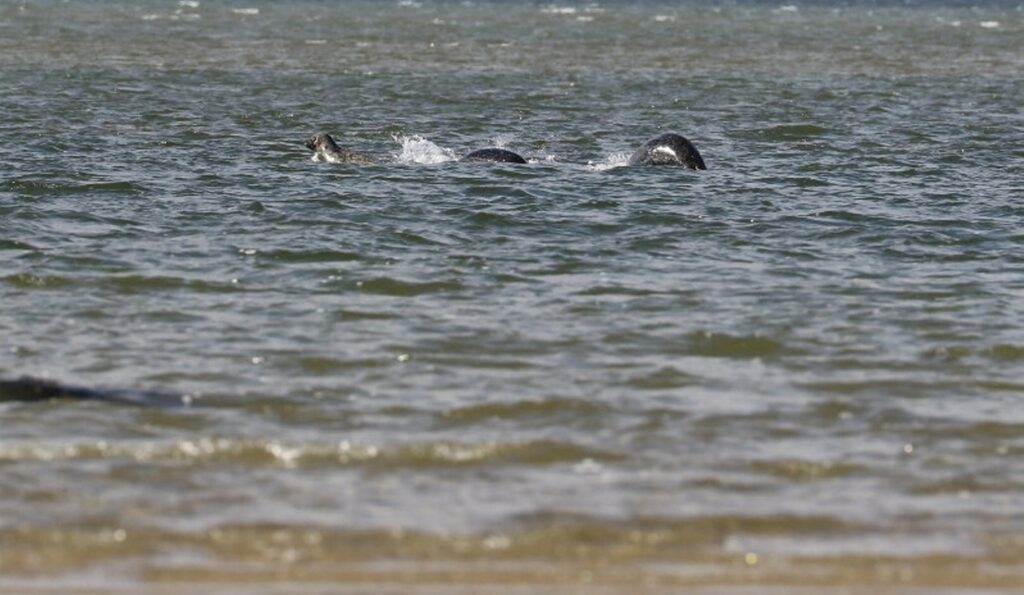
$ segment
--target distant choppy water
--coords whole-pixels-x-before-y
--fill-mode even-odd
[[[43,376],[78,385],[165,390],[194,396],[192,407],[171,409],[74,402],[0,403],[0,576],[0,586],[43,580],[203,581],[263,580],[665,584],[899,585],[1007,590],[1024,583],[1024,13],[1018,3],[804,4],[413,2],[25,2],[0,6],[0,377]],[[621,167],[640,142],[665,130],[684,133],[701,149],[709,171]],[[319,129],[386,162],[366,167],[313,163],[301,140]],[[532,162],[526,166],[459,164],[454,157],[493,144],[516,150]]]

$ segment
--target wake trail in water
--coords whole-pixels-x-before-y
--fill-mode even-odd
[[[589,161],[585,168],[592,171],[604,171],[628,165],[630,153],[618,152],[610,154],[600,161]]]

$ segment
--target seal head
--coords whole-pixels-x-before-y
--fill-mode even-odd
[[[479,162],[497,162],[526,164],[527,162],[523,157],[511,151],[498,148],[484,148],[472,152],[463,157],[460,161]]]
[[[330,134],[323,132],[318,132],[306,140],[304,144],[308,148],[313,151],[317,160],[335,163],[357,163],[364,164],[373,163],[372,159],[365,155],[349,149],[343,148],[338,145]]]
[[[633,153],[629,160],[629,165],[674,165],[696,170],[707,170],[705,164],[696,147],[683,136],[672,133],[666,133],[649,140]]]

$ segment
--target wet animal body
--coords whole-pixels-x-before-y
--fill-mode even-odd
[[[15,379],[0,379],[0,401],[37,402],[56,400],[76,400],[97,401],[144,406],[156,406],[173,407],[185,405],[186,401],[182,395],[162,392],[118,389],[101,389],[66,385],[49,380],[25,376]]]
[[[488,162],[499,162],[524,164],[528,162],[521,156],[511,151],[498,148],[487,148],[474,151],[463,157],[460,161],[469,162],[479,161]]]
[[[366,164],[373,163],[372,159],[366,155],[352,150],[340,147],[331,135],[324,132],[318,132],[305,141],[305,146],[314,152],[316,159],[323,161],[334,163],[349,163]]]
[[[696,170],[706,170],[707,168],[700,154],[695,146],[683,136],[672,133],[666,133],[649,140],[633,153],[629,160],[629,165],[669,165],[680,166]]]

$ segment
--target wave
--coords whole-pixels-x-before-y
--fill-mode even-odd
[[[623,459],[622,455],[565,441],[542,439],[503,442],[499,441],[463,442],[448,440],[379,446],[347,440],[335,442],[309,442],[251,438],[204,437],[169,441],[50,440],[42,441],[0,441],[0,462],[35,461],[56,461],[125,460],[149,463],[189,462],[217,463],[234,465],[292,467],[357,466],[379,471],[454,466],[481,466],[489,468],[505,465],[544,466],[591,461],[615,461]]]

